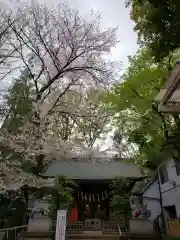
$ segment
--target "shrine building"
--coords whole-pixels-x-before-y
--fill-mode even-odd
[[[78,216],[76,220],[82,221],[88,219],[92,219],[107,220],[111,214],[110,211],[110,203],[111,199],[110,192],[110,183],[118,177],[130,179],[135,181],[143,177],[141,171],[134,165],[124,163],[119,161],[100,161],[96,162],[70,161],[64,162],[60,161],[56,161],[51,164],[45,174],[46,176],[53,177],[63,176],[73,180],[77,183],[78,186],[74,193],[74,206],[76,206],[78,210]]]

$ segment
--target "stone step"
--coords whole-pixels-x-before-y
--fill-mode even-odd
[[[52,240],[54,235],[54,232],[50,232],[51,231],[47,232],[24,232],[20,234],[19,233],[18,240]]]
[[[77,239],[80,240],[78,239],[85,240],[117,240],[117,234],[107,234],[97,233],[97,231],[92,231],[91,233],[89,232],[90,233],[74,234],[68,234],[67,237],[68,240],[73,240]]]
[[[88,231],[81,234],[75,233],[74,235],[73,233],[69,234],[66,235],[66,240],[81,240],[79,239],[84,240],[117,240],[117,234],[102,234],[102,233],[100,230],[99,232],[95,231]],[[21,240],[52,240],[55,234],[54,232],[23,232],[25,233],[21,233],[18,239]],[[123,239],[122,237],[121,239]]]
[[[118,235],[114,233],[108,234],[102,234],[102,231],[84,231],[84,232],[80,234],[76,233],[68,233],[66,236],[66,240],[118,240],[154,240],[159,239],[155,236],[145,235],[137,235],[127,234],[127,236],[118,236]],[[25,232],[20,234],[18,239],[21,240],[52,240],[55,234],[54,232],[50,231],[48,232]]]
[[[153,234],[147,234],[149,233],[145,234],[141,234],[131,233],[127,233],[128,238],[131,239],[135,239],[133,240],[138,239],[150,239],[148,240],[152,239],[156,239],[158,237],[155,233]]]

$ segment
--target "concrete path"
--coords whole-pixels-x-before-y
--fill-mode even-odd
[[[47,201],[35,199],[31,199],[33,200],[29,201],[29,208],[31,208],[33,213],[33,218],[31,218],[29,219],[28,228],[28,232],[46,232],[50,230],[51,226],[51,221],[48,217],[41,214],[41,210],[45,210],[48,206],[48,205]]]
[[[43,215],[37,216],[35,215],[31,220],[30,218],[28,225],[28,230],[26,231],[31,232],[48,232],[50,230],[51,226],[51,220],[46,216],[41,216]]]

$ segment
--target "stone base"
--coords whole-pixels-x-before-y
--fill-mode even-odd
[[[101,220],[99,219],[86,219],[84,222],[84,226],[85,230],[98,230],[96,231],[101,230]]]
[[[143,234],[148,235],[153,235],[154,233],[153,224],[150,220],[144,219],[131,219],[129,223],[130,225],[130,233],[134,234],[145,235]]]

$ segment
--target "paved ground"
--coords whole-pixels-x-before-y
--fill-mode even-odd
[[[28,208],[40,209],[44,209],[48,207],[48,202],[44,200],[32,199],[30,200],[29,200],[28,204]]]
[[[51,226],[51,220],[46,216],[36,216],[36,215],[31,219],[29,220],[28,227],[28,232],[45,232],[50,230]]]
[[[29,208],[33,209],[34,217],[29,220],[28,227],[28,232],[42,232],[49,231],[50,227],[51,227],[51,223],[50,219],[46,216],[44,216],[40,213],[37,213],[41,210],[46,209],[48,205],[47,201],[40,200],[34,199],[33,199],[29,201]]]

